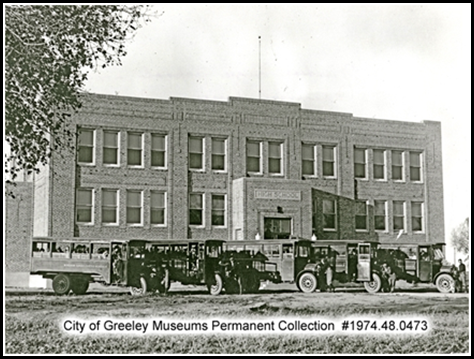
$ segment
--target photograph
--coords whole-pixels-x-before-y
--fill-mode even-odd
[[[5,4],[4,16],[4,355],[330,355],[471,355],[470,327],[471,63],[471,4],[75,4]]]

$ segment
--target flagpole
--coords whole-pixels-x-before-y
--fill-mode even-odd
[[[259,41],[259,99],[261,99],[261,36],[258,37]]]

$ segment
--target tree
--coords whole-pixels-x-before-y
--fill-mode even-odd
[[[466,218],[465,221],[452,231],[451,236],[451,242],[455,249],[459,252],[465,254],[469,254],[469,218]]]
[[[39,171],[39,167],[46,164],[52,153],[60,148],[72,148],[76,135],[67,126],[67,118],[81,106],[80,94],[83,90],[88,71],[98,68],[121,64],[121,57],[126,56],[125,43],[142,23],[150,20],[147,6],[5,6],[5,135],[9,150],[5,157],[6,172],[13,182],[21,170],[31,173]]]

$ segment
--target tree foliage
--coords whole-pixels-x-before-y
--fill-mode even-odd
[[[453,230],[451,236],[451,242],[455,249],[459,252],[465,254],[469,254],[469,218],[466,218],[464,222],[454,229]]]
[[[31,173],[48,162],[51,153],[60,148],[71,148],[76,136],[66,125],[66,118],[81,106],[80,94],[84,87],[88,72],[92,69],[122,64],[120,58],[126,55],[125,43],[143,22],[149,21],[148,8],[144,6],[5,6],[5,134],[9,149],[5,157],[6,173],[13,181],[21,169]]]

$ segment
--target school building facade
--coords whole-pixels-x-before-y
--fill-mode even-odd
[[[360,118],[351,114],[304,109],[297,103],[230,97],[227,102],[180,98],[163,100],[88,94],[80,111],[70,117],[70,127],[78,132],[75,148],[54,156],[47,167],[34,177],[29,189],[31,235],[57,238],[150,239],[216,238],[230,240],[298,237],[324,239],[365,239],[391,242],[400,236],[404,242],[444,242],[443,187],[441,153],[441,127],[439,122],[425,121],[419,123]]]

